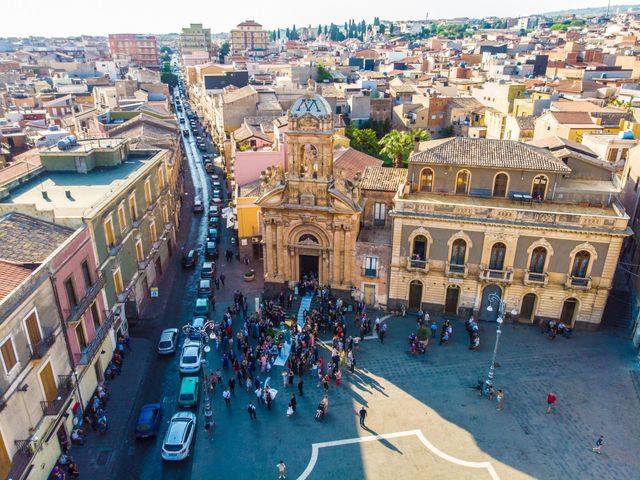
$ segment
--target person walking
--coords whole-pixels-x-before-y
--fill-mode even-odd
[[[384,342],[384,338],[386,334],[387,330],[387,324],[385,323],[384,322],[380,328],[380,331],[379,336],[381,344]]]
[[[227,388],[223,391],[223,395],[222,393],[225,403],[226,407],[230,407],[231,405],[230,399],[231,395],[229,388]]]
[[[266,399],[268,410],[271,410],[272,406],[273,396],[272,398],[271,390],[272,389],[268,388],[266,390]]]
[[[296,397],[294,393],[291,394],[290,404],[294,412],[296,411],[297,401]]]
[[[234,377],[230,377],[228,384],[229,389],[232,395],[235,396],[235,389],[236,381]]]
[[[299,377],[298,386],[299,395],[302,397],[303,395],[303,385],[304,383],[302,377]]]
[[[557,400],[557,398],[554,392],[549,392],[547,396],[547,403],[548,407],[547,410],[547,414],[550,414],[554,408]]]
[[[500,411],[503,409],[504,399],[504,394],[503,390],[499,389],[496,393],[497,405],[497,410]]]
[[[592,449],[592,451],[598,454],[601,454],[601,449],[604,443],[604,436],[602,435],[601,434],[597,440],[596,439],[595,445]]]
[[[327,393],[329,389],[330,375],[328,374],[323,378],[322,382],[325,393]]]
[[[278,474],[279,474],[278,479],[286,479],[286,466],[283,460],[279,460],[281,461],[277,464]]]
[[[251,402],[249,402],[247,408],[247,410],[249,414],[251,420],[256,420],[257,418],[255,405]]]
[[[436,337],[437,327],[435,320],[433,321],[432,322],[430,327],[431,331],[431,338],[435,338]]]
[[[362,406],[359,412],[360,424],[361,427],[365,427],[365,419],[368,413],[364,406]]]
[[[283,384],[283,388],[287,388],[289,383],[289,372],[287,368],[284,368],[282,374]]]
[[[226,278],[224,274],[220,274],[219,278],[220,280],[220,282],[222,286],[223,288],[225,284],[225,278]]]
[[[259,385],[257,389],[256,387],[255,393],[254,391],[256,397],[259,404],[264,404],[262,388]]]

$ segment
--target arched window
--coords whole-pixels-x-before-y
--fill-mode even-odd
[[[426,168],[421,171],[420,178],[420,192],[433,192],[433,179],[434,177],[432,169]]]
[[[503,270],[504,265],[504,261],[506,253],[506,244],[499,242],[492,246],[489,267],[490,270]]]
[[[424,261],[426,260],[427,244],[427,238],[423,235],[417,235],[413,240],[411,260]]]
[[[530,273],[544,273],[544,269],[546,260],[547,252],[546,248],[542,247],[536,247],[531,254],[531,258],[529,268]]]
[[[544,175],[539,175],[534,178],[532,188],[531,195],[534,200],[540,201],[545,199],[546,191],[547,190],[548,178]]]
[[[471,177],[469,171],[465,170],[461,170],[463,171],[459,171],[456,177],[455,194],[465,194],[469,193],[470,185],[470,179]]]
[[[303,234],[299,239],[299,243],[312,243],[319,244],[318,240],[314,235],[310,234]]]
[[[586,251],[582,250],[577,253],[574,257],[571,273],[572,277],[582,278],[586,278],[590,259],[590,253]]]
[[[503,173],[500,173],[495,176],[494,180],[493,193],[493,197],[499,197],[504,198],[507,192],[508,178],[507,174]]]
[[[465,261],[466,251],[467,244],[465,240],[459,238],[454,241],[452,247],[451,251],[450,264],[453,265],[464,265]]]

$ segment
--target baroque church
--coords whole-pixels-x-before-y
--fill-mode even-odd
[[[265,290],[273,292],[279,291],[285,283],[290,284],[306,277],[316,277],[321,284],[330,284],[337,294],[349,295],[351,291],[356,240],[358,236],[362,204],[357,178],[348,181],[340,172],[334,172],[333,157],[334,124],[331,108],[328,102],[311,87],[294,103],[288,113],[289,130],[287,134],[287,145],[288,173],[276,168],[263,175],[263,193],[256,202],[260,206],[264,247]]]

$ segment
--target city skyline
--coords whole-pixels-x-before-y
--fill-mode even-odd
[[[260,2],[250,1],[245,9],[237,12],[230,4],[213,6],[200,0],[189,0],[180,4],[182,8],[169,11],[173,5],[165,0],[153,3],[154,11],[147,2],[126,2],[122,0],[111,1],[109,10],[102,11],[99,25],[93,25],[83,12],[84,3],[74,0],[67,2],[62,10],[57,4],[36,0],[33,5],[40,15],[34,16],[19,15],[18,9],[7,12],[1,35],[18,37],[35,36],[53,37],[58,36],[95,35],[102,36],[111,33],[152,33],[159,34],[176,33],[191,23],[202,23],[214,32],[226,32],[248,17],[261,23],[267,29],[296,25],[301,26],[336,23],[340,24],[351,18],[372,22],[374,16],[384,19],[393,20],[422,19],[427,16],[434,19],[463,17],[478,18],[489,16],[513,17],[544,13],[561,9],[573,9],[606,6],[606,2],[590,2],[586,4],[580,0],[563,1],[561,5],[551,0],[542,0],[532,4],[505,4],[497,0],[491,0],[480,5],[476,2],[462,1],[453,5],[447,4],[426,5],[418,0],[408,0],[406,7],[398,11],[392,3],[379,3],[363,12],[360,4],[347,4],[334,0],[326,1],[322,9],[312,10],[301,9],[298,4],[289,0],[281,1],[279,9],[260,9]],[[633,5],[638,2],[621,0],[614,2],[618,5]],[[151,13],[170,12],[158,19]]]

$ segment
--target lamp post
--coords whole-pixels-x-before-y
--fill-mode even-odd
[[[506,308],[506,301],[502,299],[499,295],[493,293],[488,295],[488,302],[487,311],[492,312],[495,308],[491,305],[495,303],[498,310],[498,315],[496,321],[498,325],[496,333],[496,338],[490,367],[484,387],[484,393],[486,394],[488,387],[493,386],[495,363],[498,349],[499,341],[502,332],[501,327],[504,321],[504,316]],[[514,308],[510,313],[514,316],[518,314]]]
[[[215,322],[211,321],[207,321],[200,327],[194,327],[188,324],[183,326],[182,330],[189,338],[192,334],[196,333],[204,346],[202,348],[205,353],[209,353],[211,349],[208,343],[208,339],[215,340]],[[213,413],[211,408],[211,404],[208,387],[206,384],[206,378],[204,368],[206,365],[206,359],[201,362],[202,366],[201,371],[202,383],[204,390],[204,406],[205,428],[207,431],[213,426]]]

